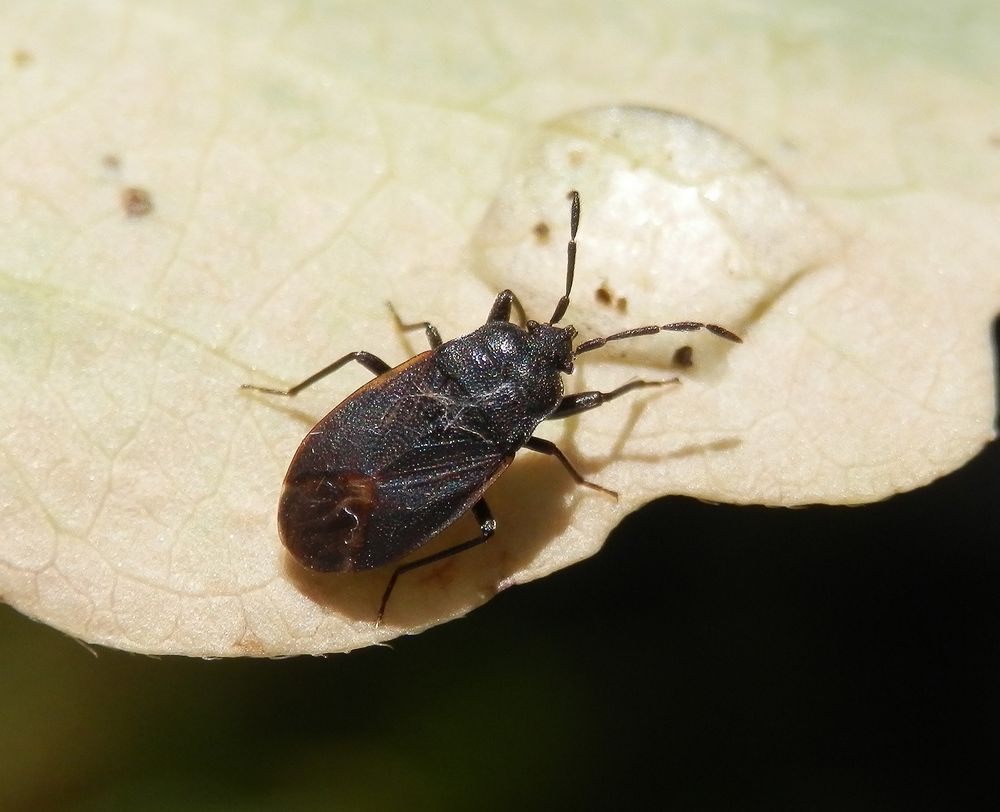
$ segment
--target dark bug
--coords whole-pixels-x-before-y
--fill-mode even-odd
[[[573,344],[578,332],[571,326],[556,326],[567,310],[573,285],[580,200],[576,191],[570,193],[571,215],[565,290],[548,322],[527,321],[523,327],[510,322],[512,306],[522,310],[512,290],[503,290],[494,301],[485,324],[467,335],[445,342],[430,322],[404,323],[392,312],[401,331],[423,329],[431,348],[394,368],[365,350],[349,353],[293,387],[281,390],[245,384],[243,388],[291,397],[354,360],[376,376],[335,407],[302,441],[290,464],[278,506],[278,525],[282,542],[300,565],[322,572],[361,571],[393,563],[422,546],[471,509],[480,526],[478,537],[398,566],[389,579],[375,621],[380,623],[399,575],[479,545],[493,536],[497,525],[483,496],[522,447],[555,457],[578,484],[618,497],[615,492],[585,479],[554,443],[531,435],[542,420],[565,418],[597,407],[630,391],[677,382],[634,380],[608,392],[588,391],[564,395],[562,376],[574,372],[574,358],[611,342],[668,331],[705,330],[736,343],[741,338],[717,325],[689,321],[635,328]]]

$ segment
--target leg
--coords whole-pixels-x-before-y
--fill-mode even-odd
[[[617,492],[587,480],[580,474],[557,446],[550,441],[540,438],[532,437],[526,442],[524,447],[537,452],[555,456],[578,484],[609,494],[617,500],[619,496]]]
[[[510,290],[506,289],[499,294],[494,302],[488,317],[487,321],[510,321],[510,315],[512,306],[516,309],[522,326],[526,323],[526,316],[523,307],[514,293]]]
[[[354,360],[377,376],[382,374],[391,368],[385,361],[370,353],[363,351],[357,351],[346,355],[292,387],[283,390],[258,386],[250,384],[242,384],[240,388],[254,390],[273,395],[288,396],[293,396],[350,362]]]
[[[423,329],[431,349],[435,349],[443,343],[439,332],[436,327],[430,323],[425,321],[412,323],[403,323],[400,317],[392,304],[387,302],[387,304],[399,330],[403,332],[418,329]]]
[[[473,507],[473,512],[480,525],[480,536],[430,555],[420,558],[397,567],[390,578],[382,598],[375,624],[377,628],[381,624],[389,598],[392,593],[399,576],[420,567],[431,564],[467,550],[486,542],[495,533],[496,523],[485,500],[481,498]]]
[[[667,379],[669,380],[655,381],[636,380],[625,384],[609,392],[587,391],[564,396],[555,410],[547,419],[562,419],[600,406],[634,389],[680,383],[678,378]]]

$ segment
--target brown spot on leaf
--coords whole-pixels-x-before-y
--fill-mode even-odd
[[[141,187],[125,187],[121,193],[121,204],[127,216],[132,217],[142,217],[147,215],[153,210],[153,203],[150,193],[145,189]]]
[[[550,227],[545,221],[540,221],[533,227],[532,231],[536,239],[540,243],[547,243],[550,236]]]
[[[251,632],[247,631],[239,640],[235,641],[233,646],[234,650],[243,656],[259,657],[266,655],[266,649],[262,640]]]
[[[23,68],[28,66],[34,62],[34,55],[30,52],[24,49],[18,49],[13,52],[11,57],[13,65],[18,68]]]
[[[619,313],[626,314],[628,307],[628,303],[626,297],[616,297],[608,287],[606,283],[602,283],[600,287],[595,290],[595,298],[598,303],[605,306],[614,306]]]
[[[693,347],[686,345],[679,348],[674,352],[673,359],[673,364],[678,367],[687,368],[693,366]]]

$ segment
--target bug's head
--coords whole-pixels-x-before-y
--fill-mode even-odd
[[[530,319],[526,324],[526,328],[533,351],[539,357],[552,364],[562,373],[571,374],[574,369],[574,355],[572,343],[578,333],[573,326],[558,327],[548,323],[540,323]]]

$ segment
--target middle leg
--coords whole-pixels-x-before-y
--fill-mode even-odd
[[[439,332],[435,326],[429,322],[425,321],[410,323],[404,323],[391,302],[387,302],[387,304],[396,324],[397,328],[402,332],[407,332],[419,329],[423,329],[431,349],[436,349],[443,343]]]
[[[553,456],[560,462],[577,484],[608,494],[617,500],[619,496],[618,492],[585,479],[559,448],[551,441],[536,437],[530,437],[524,447],[537,452]]]

